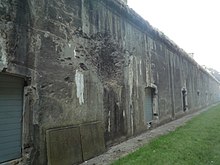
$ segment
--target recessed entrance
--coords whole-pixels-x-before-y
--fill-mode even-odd
[[[153,101],[152,92],[152,88],[145,88],[145,96],[144,103],[144,107],[145,121],[148,123],[152,121],[153,119]]]
[[[21,157],[21,142],[22,122],[23,92],[23,88],[24,82],[22,78],[1,74],[0,75],[0,163],[15,159]]]
[[[186,111],[188,107],[187,98],[187,92],[186,88],[183,88],[182,91],[182,99],[183,107],[183,111]]]

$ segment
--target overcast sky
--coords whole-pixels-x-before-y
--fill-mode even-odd
[[[128,0],[128,5],[132,8],[151,24],[153,26],[160,30],[172,40],[180,47],[184,49],[188,53],[194,53],[194,59],[201,65],[206,65],[207,67],[211,67],[219,71],[220,71],[220,41],[219,43],[220,35],[220,0]]]

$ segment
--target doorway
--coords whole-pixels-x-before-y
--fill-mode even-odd
[[[22,133],[22,119],[23,99],[23,90],[24,82],[22,78],[20,78],[3,74],[0,74],[0,163],[19,158],[21,157]]]
[[[145,87],[145,91],[144,106],[144,111],[145,121],[148,123],[152,122],[153,118],[153,99],[152,92],[152,88],[147,87],[146,89]]]
[[[187,92],[186,88],[183,88],[182,91],[182,99],[183,109],[184,113],[186,111],[188,107],[187,98]]]

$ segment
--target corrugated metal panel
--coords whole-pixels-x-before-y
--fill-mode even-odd
[[[23,99],[22,101],[23,95],[23,79],[11,76],[5,75],[1,75],[0,73],[0,163],[21,157],[21,143],[22,121],[22,107]]]
[[[153,120],[153,116],[152,101],[152,92],[151,88],[146,88],[145,91],[145,101],[144,99],[145,103],[145,108],[144,106],[145,110],[145,121],[148,122],[152,121]]]

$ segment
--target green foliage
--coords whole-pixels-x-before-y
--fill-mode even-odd
[[[179,128],[175,131],[168,134],[160,137],[151,141],[150,143],[139,149],[135,152],[125,157],[120,159],[113,163],[113,165],[220,165],[220,105],[218,105],[205,112],[194,118],[185,125]]]

